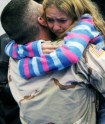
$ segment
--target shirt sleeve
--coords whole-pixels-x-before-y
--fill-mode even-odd
[[[42,55],[41,52],[41,41],[38,45],[38,42],[30,43],[26,45],[20,45],[20,47],[19,49],[19,45],[15,46],[16,44],[11,45],[12,47],[12,51],[11,48],[9,49],[10,44],[6,49],[8,55],[11,55],[11,57],[20,59],[18,63],[18,67],[20,76],[24,78],[30,78],[34,76],[39,76],[46,73],[53,72],[61,70],[78,62],[80,59],[82,55],[84,50],[87,46],[89,42],[95,43],[93,42],[96,40],[92,40],[100,34],[97,30],[95,26],[91,16],[88,14],[84,14],[81,18],[79,22],[75,25],[73,29],[68,32],[64,38],[64,44],[53,52],[49,54]],[[13,52],[15,53],[13,56]],[[40,49],[37,48],[39,47]],[[37,57],[32,57],[35,56]],[[14,46],[14,50],[13,48]],[[19,52],[20,51],[22,52]]]
[[[84,49],[88,43],[89,40],[95,37],[99,34],[99,32],[95,30],[95,27],[91,17],[89,14],[84,14],[81,18],[80,20],[75,26],[72,30],[67,32],[67,36],[64,39],[64,44],[68,44],[68,45],[73,47],[74,49],[74,45],[76,49],[77,46],[77,49],[82,50],[80,51],[84,50]],[[15,59],[21,59],[27,57],[32,57],[36,56],[38,57],[42,54],[41,43],[46,41],[41,40],[35,41],[33,41],[29,43],[24,45],[16,44],[13,40],[7,44],[5,50],[6,54],[10,57],[14,58]],[[95,43],[94,40],[91,41],[93,44],[97,44],[97,42]],[[72,49],[69,49],[73,52],[75,51]],[[83,39],[84,37],[85,41],[84,43]],[[98,41],[100,40],[96,40]]]
[[[99,35],[100,34],[96,29],[92,19],[90,15],[88,13],[86,16],[86,14],[82,16],[81,19],[70,32],[67,32],[67,35],[64,39],[64,45],[63,45],[57,49],[53,52],[49,54],[42,55],[39,57],[26,58],[19,60],[18,64],[19,74],[24,78],[31,78],[31,77],[43,75],[43,74],[57,71],[61,70],[78,62],[80,59],[82,55],[84,50],[87,46],[89,42],[93,42],[92,38],[93,39]]]
[[[5,48],[5,52],[8,56],[13,58],[16,59],[21,59],[26,57],[30,57],[39,56],[42,54],[41,43],[45,41],[41,40],[30,42],[29,43],[24,45],[16,44],[14,40],[13,40],[7,44]]]

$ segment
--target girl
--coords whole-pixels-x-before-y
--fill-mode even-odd
[[[44,17],[50,30],[60,39],[64,38],[64,44],[60,47],[50,54],[47,54],[43,55],[41,50],[35,46],[41,47],[38,42],[34,43],[35,44],[31,43],[21,46],[23,45],[17,45],[13,42],[6,46],[6,53],[10,56],[14,58],[19,59],[19,71],[20,75],[24,78],[29,78],[33,76],[38,76],[50,71],[56,71],[61,70],[73,64],[78,62],[81,59],[83,51],[84,51],[88,44],[88,43],[99,44],[96,46],[103,47],[104,42],[105,28],[105,23],[101,17],[97,8],[95,4],[89,0],[52,0],[43,0],[43,5],[45,13]],[[36,62],[38,66],[38,71],[35,70],[27,76],[24,72],[25,68],[29,70],[33,69],[35,65]],[[29,54],[29,47],[32,47],[33,49],[30,53],[34,53],[34,48],[37,53],[38,54]],[[37,56],[35,57],[34,58],[35,64],[32,62],[33,58],[30,58],[25,61],[25,57],[32,57],[35,55]],[[13,52],[15,52],[18,54],[13,54]],[[21,53],[20,52],[20,51],[26,51]],[[24,58],[24,59],[20,59],[23,58]]]

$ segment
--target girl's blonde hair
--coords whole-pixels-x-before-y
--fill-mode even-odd
[[[92,17],[96,27],[105,37],[105,23],[100,12],[99,11],[99,10],[96,4],[90,0],[43,0],[43,4],[44,10],[46,13],[46,9],[50,7],[52,5],[56,6],[59,10],[63,12],[68,16],[70,16],[70,18],[72,18],[74,22],[72,26],[69,27],[71,28],[69,28],[70,30],[73,26],[80,18],[83,14],[87,13],[91,14]]]

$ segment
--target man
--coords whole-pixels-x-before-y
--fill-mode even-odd
[[[92,83],[93,79],[93,78],[90,77],[89,72],[89,66],[86,66],[82,60],[76,64],[61,71],[54,73],[49,73],[40,77],[38,77],[32,78],[27,80],[20,77],[18,73],[18,71],[15,67],[17,66],[17,60],[10,59],[9,74],[9,83],[12,93],[20,108],[20,115],[22,123],[41,124],[48,124],[52,123],[59,124],[70,124],[72,123],[77,124],[86,123],[91,124],[95,124],[96,123],[95,114],[95,91],[90,87],[89,83]],[[21,44],[25,44],[29,41],[34,40],[41,40],[39,39],[49,40],[50,36],[48,36],[48,29],[46,29],[44,20],[41,17],[41,6],[35,2],[31,0],[23,0],[21,3],[19,0],[15,0],[15,2],[11,1],[4,10],[3,12],[2,19],[2,23],[4,19],[4,23],[3,28],[7,31],[9,36],[17,42]],[[13,22],[7,21],[5,17],[9,18],[10,15]],[[10,27],[5,27],[6,24],[7,26],[7,22],[8,22]],[[99,83],[99,81],[96,77],[97,83]],[[17,17],[17,21],[15,23],[15,21]],[[105,79],[101,78],[103,82],[103,80]],[[17,25],[17,28],[14,27]],[[29,31],[26,29],[30,29]],[[99,88],[100,89],[102,85]],[[11,13],[13,14],[8,14]],[[12,25],[14,24],[15,26]],[[30,37],[27,36],[29,35]],[[93,74],[92,75],[95,77]]]

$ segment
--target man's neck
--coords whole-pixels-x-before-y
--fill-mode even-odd
[[[37,35],[36,40],[44,40],[49,41],[47,40],[52,40],[51,32],[47,29],[45,28],[42,29],[38,32],[40,32],[38,36]]]

